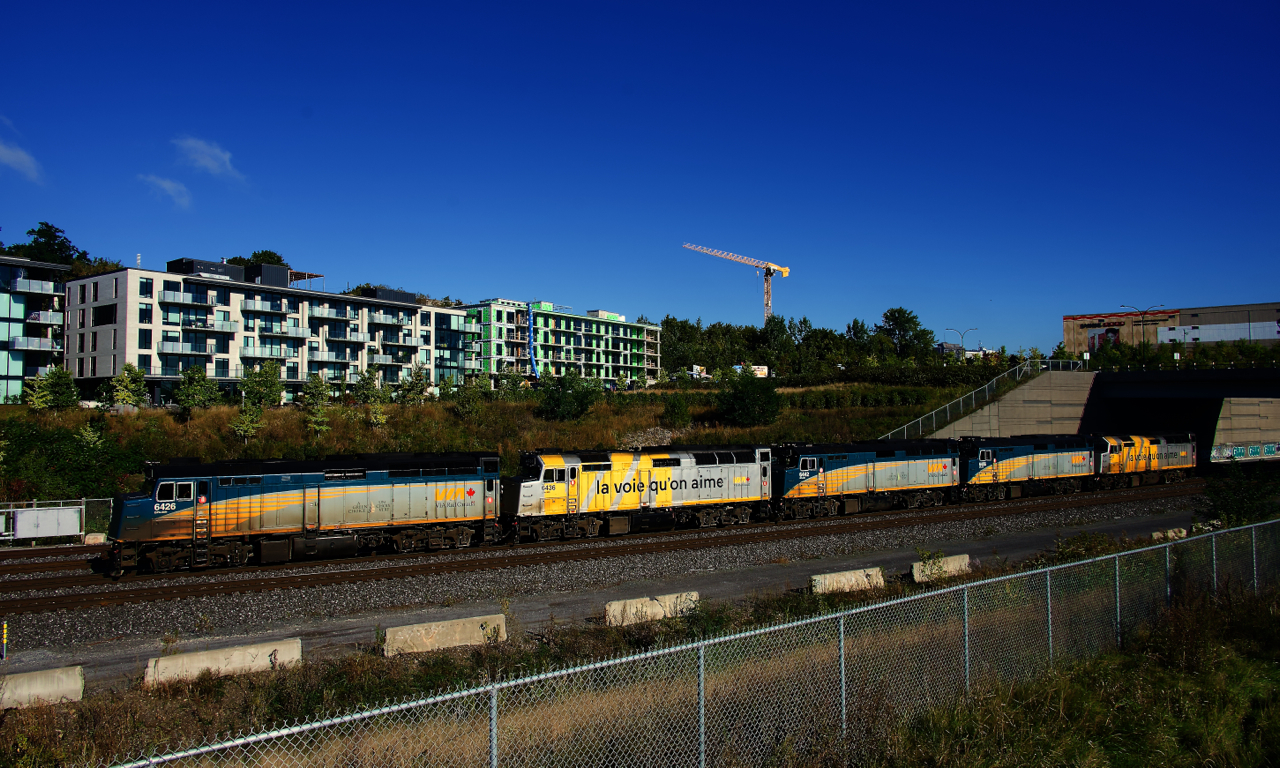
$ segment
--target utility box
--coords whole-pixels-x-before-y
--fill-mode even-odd
[[[84,505],[78,502],[68,502],[58,506],[32,507],[16,507],[0,510],[0,538],[9,540],[42,538],[82,536],[84,531]]]

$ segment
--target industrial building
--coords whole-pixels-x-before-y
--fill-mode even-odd
[[[616,381],[620,379],[645,385],[656,381],[659,375],[661,355],[661,327],[652,324],[627,321],[625,316],[603,310],[590,310],[584,315],[567,312],[567,308],[544,301],[524,302],[495,298],[465,306],[468,316],[481,330],[478,355],[479,371],[492,376],[509,369],[524,375],[541,375],[561,376],[572,366],[584,377]]]
[[[63,359],[64,287],[61,281],[70,266],[40,262],[9,256],[0,256],[0,375],[0,385],[4,402],[16,402],[21,395],[24,379],[44,374],[50,366],[60,365]]]
[[[456,380],[479,369],[470,353],[478,349],[479,326],[469,323],[464,310],[418,306],[414,294],[382,288],[364,290],[364,295],[335,294],[295,286],[321,276],[272,265],[238,266],[220,262],[179,259],[168,262],[166,272],[131,267],[68,282],[67,368],[80,380],[106,379],[118,374],[126,362],[135,364],[145,375],[153,402],[166,401],[184,368],[202,365],[210,378],[230,384],[267,361],[278,361],[289,398],[313,372],[336,385],[354,382],[362,371],[373,367],[384,384],[400,382],[414,363],[426,364],[436,384],[448,376]]]
[[[1063,316],[1063,342],[1068,352],[1079,354],[1096,350],[1103,339],[1133,345],[1146,342],[1154,345],[1176,341],[1191,346],[1208,343],[1243,341],[1270,344],[1280,341],[1280,302],[1274,303],[1201,307],[1180,309],[1158,308],[1140,311],[1071,315]]]

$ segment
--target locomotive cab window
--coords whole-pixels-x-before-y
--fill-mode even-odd
[[[210,492],[210,483],[207,481],[199,481],[197,484],[197,495],[207,498]]]
[[[482,459],[482,469],[485,474],[495,474],[499,472],[499,461],[496,459],[490,458]]]
[[[174,483],[169,482],[159,484],[157,488],[156,499],[159,502],[174,501]]]
[[[176,483],[176,499],[179,501],[190,501],[193,497],[193,483],[189,482]]]
[[[984,449],[979,451],[979,461],[990,461],[992,458],[992,451],[988,449]]]
[[[770,451],[760,451],[760,456],[759,461],[765,463],[770,462]]]
[[[495,480],[489,478],[486,482],[486,493],[493,493],[495,486]]]
[[[578,469],[577,467],[569,467],[569,476],[570,480],[577,480]]]
[[[817,469],[817,459],[813,458],[802,458],[800,461],[800,469],[803,471],[809,471]]]

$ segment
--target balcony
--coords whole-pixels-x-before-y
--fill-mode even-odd
[[[409,335],[398,336],[390,334],[384,334],[381,340],[382,345],[383,344],[412,347],[415,348],[419,346],[418,341]]]
[[[369,355],[369,363],[372,364],[384,365],[399,364],[397,360],[390,355],[377,354]]]
[[[220,332],[234,333],[239,331],[240,325],[238,322],[228,321],[212,321],[193,318],[183,318],[181,322],[181,327],[186,328],[201,330]]]
[[[140,369],[144,375],[148,375],[166,377],[180,377],[183,371],[192,368],[203,369],[208,376],[210,366],[190,366],[156,365],[146,369]],[[215,376],[215,378],[227,378],[225,377]]]
[[[52,311],[36,311],[28,314],[25,321],[29,323],[60,326],[64,325],[65,316],[64,312]]]
[[[301,327],[289,326],[265,326],[259,329],[259,335],[266,336],[277,336],[295,338],[310,338],[311,334],[310,329]]]
[[[64,291],[64,284],[48,281],[32,280],[19,278],[12,281],[11,292],[44,295],[63,295]]]
[[[359,372],[348,372],[346,373],[333,373],[327,376],[327,381],[336,384],[345,382],[350,383],[355,383],[359,381],[360,376]]]
[[[479,324],[469,323],[464,323],[459,330],[464,333],[468,333],[481,334],[481,327]]]
[[[295,358],[299,356],[298,350],[282,347],[241,347],[239,356],[243,359],[247,358],[254,359],[278,359]]]
[[[209,300],[207,295],[203,297],[181,292],[173,291],[160,291],[159,298],[160,303],[179,304],[197,306],[213,306],[213,302]]]
[[[461,348],[465,351],[477,354],[481,351],[481,346],[479,342],[464,342]],[[506,340],[510,342],[511,340]]]
[[[14,337],[9,340],[9,349],[14,350],[59,352],[63,350],[63,342],[59,339],[53,339],[41,337],[23,337]]]
[[[313,361],[346,362],[355,362],[358,356],[349,356],[341,352],[314,350],[310,350],[307,354],[307,359]]]
[[[241,310],[251,312],[286,314],[292,313],[288,306],[278,302],[268,302],[252,300],[245,300],[241,302]]]
[[[469,359],[463,360],[462,368],[465,370],[473,370],[477,371],[481,370],[482,365],[479,360]]]
[[[241,379],[249,372],[254,371],[253,366],[236,366],[228,370],[230,374],[229,378]],[[285,380],[287,379],[286,369],[282,366],[280,370],[279,380]],[[216,378],[225,378],[220,376]]]
[[[412,319],[408,317],[401,317],[377,313],[371,313],[368,322],[386,325],[408,325],[412,324]]]
[[[319,307],[311,307],[308,311],[309,317],[334,319],[343,320],[359,320],[359,313],[356,311],[350,311],[338,309]]]
[[[214,345],[203,345],[169,341],[160,341],[157,345],[157,351],[161,354],[204,355],[214,354]]]

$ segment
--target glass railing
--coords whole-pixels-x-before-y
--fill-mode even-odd
[[[289,314],[291,311],[288,307],[278,302],[268,302],[252,300],[245,300],[241,302],[241,311],[264,312],[283,314]]]
[[[26,318],[26,322],[32,323],[54,325],[63,325],[66,316],[63,312],[51,311],[36,311],[28,314]]]
[[[179,354],[200,355],[213,354],[214,345],[203,345],[180,342],[168,341],[160,341],[157,345],[157,352],[164,354]]]
[[[9,342],[9,348],[15,350],[38,351],[63,351],[63,344],[61,340],[39,337],[12,337]]]
[[[47,295],[59,295],[65,292],[63,284],[49,281],[32,280],[20,278],[13,281],[11,291],[19,293],[29,293]]]
[[[298,357],[298,351],[293,349],[280,347],[242,347],[239,354],[242,358],[281,359]]]
[[[159,298],[160,303],[170,303],[205,306],[212,306],[213,302],[209,301],[208,296],[198,296],[182,292],[174,291],[161,291]]]

